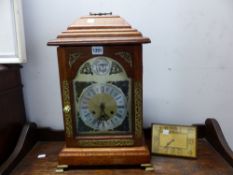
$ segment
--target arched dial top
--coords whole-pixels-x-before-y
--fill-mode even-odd
[[[77,71],[77,75],[73,80],[74,95],[76,126],[77,133],[80,135],[86,135],[90,133],[104,133],[109,134],[122,133],[126,133],[131,131],[131,86],[131,80],[127,75],[122,65],[117,61],[115,59],[103,56],[97,56],[89,59],[81,65]]]
[[[108,57],[102,56],[97,56],[99,57],[95,57],[88,60],[81,65],[76,76],[74,80],[78,81],[89,82],[98,82],[105,83],[109,81],[120,81],[128,79],[127,73],[125,71],[123,67],[120,63],[113,59]]]

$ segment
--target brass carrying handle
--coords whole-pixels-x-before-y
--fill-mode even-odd
[[[101,16],[108,15],[112,15],[112,12],[106,13],[94,13],[90,12],[89,15],[92,16]]]
[[[71,106],[70,105],[66,105],[63,109],[64,113],[66,113],[66,114],[70,112],[71,110]]]

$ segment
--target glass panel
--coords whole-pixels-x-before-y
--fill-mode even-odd
[[[101,56],[99,57],[95,57],[89,60],[82,64],[77,72],[77,74],[73,81],[74,97],[75,108],[76,130],[77,135],[85,135],[94,134],[98,135],[125,134],[130,134],[132,126],[131,109],[131,81],[128,77],[124,69],[116,60],[106,57]]]

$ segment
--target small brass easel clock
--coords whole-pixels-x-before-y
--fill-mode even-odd
[[[126,164],[141,164],[150,162],[150,156],[149,151],[144,142],[142,128],[143,121],[142,114],[142,44],[151,42],[148,38],[143,37],[141,33],[134,29],[123,19],[119,16],[115,16],[110,14],[90,14],[92,15],[82,17],[68,27],[67,31],[63,32],[54,40],[48,42],[48,45],[58,46],[58,60],[59,66],[63,108],[63,112],[66,144],[59,154],[58,159],[59,164],[74,165],[103,165]]]
[[[152,153],[159,154],[175,156],[184,157],[196,158],[197,154],[197,134],[196,127],[194,126],[173,125],[163,124],[152,124]]]

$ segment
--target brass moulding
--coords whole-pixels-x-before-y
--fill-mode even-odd
[[[134,140],[130,139],[112,139],[108,140],[79,140],[78,142],[81,147],[94,147],[111,146],[130,146],[134,145]]]
[[[63,100],[64,106],[63,110],[64,114],[65,132],[67,137],[73,137],[72,119],[71,114],[71,110],[70,97],[69,88],[69,84],[67,80],[64,80],[63,83],[62,88],[63,86]]]
[[[82,53],[77,52],[76,54],[76,52],[69,55],[69,66],[72,67],[75,62],[80,58],[81,54]]]
[[[114,54],[117,55],[124,59],[124,61],[126,61],[130,66],[131,68],[132,66],[132,57],[130,53],[129,52],[121,51],[122,52],[118,52]]]
[[[142,86],[140,82],[136,81],[134,84],[134,92],[135,108],[135,137],[140,138],[141,138],[142,134]]]

